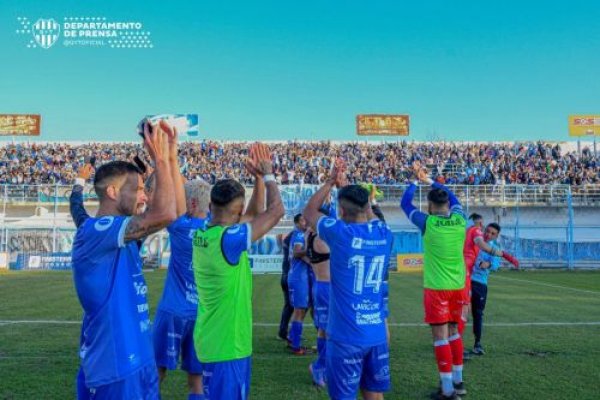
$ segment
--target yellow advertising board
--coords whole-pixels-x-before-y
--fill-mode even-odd
[[[397,271],[422,271],[423,265],[423,253],[408,253],[404,254],[397,254]]]
[[[40,130],[41,116],[37,114],[0,114],[0,136],[40,136]]]
[[[575,137],[600,136],[600,115],[572,115],[568,117],[569,129],[569,135]]]
[[[409,115],[377,114],[369,114],[367,115],[357,115],[356,120],[356,129],[359,136],[381,135],[386,136],[409,136]]]

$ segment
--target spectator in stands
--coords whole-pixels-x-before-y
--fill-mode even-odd
[[[432,172],[434,180],[448,184],[479,185],[514,184],[558,184],[581,185],[600,183],[600,168],[597,157],[586,147],[579,155],[575,152],[563,152],[559,145],[544,142],[508,143],[401,142],[372,144],[364,142],[302,142],[290,141],[273,144],[274,171],[281,184],[320,184],[330,167],[330,160],[338,155],[346,159],[350,183],[400,184],[409,183],[406,173],[415,159],[420,161]],[[17,143],[0,146],[0,184],[71,184],[88,158],[96,153],[99,165],[115,160],[132,161],[135,156],[142,153],[141,145],[130,143],[90,143],[79,145],[64,143]],[[248,153],[248,144],[205,140],[201,142],[188,142],[181,145],[179,155],[183,175],[189,179],[201,178],[212,184],[221,179],[234,178],[245,184],[252,183],[252,178],[244,168],[244,160]]]

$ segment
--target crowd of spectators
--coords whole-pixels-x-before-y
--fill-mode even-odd
[[[580,185],[600,183],[598,158],[587,147],[580,153],[563,151],[559,144],[539,142],[496,143],[420,142],[371,143],[363,142],[317,142],[291,141],[271,144],[276,175],[281,184],[303,183],[314,184],[322,182],[334,158],[339,155],[347,161],[349,182],[370,182],[382,185],[404,184],[409,181],[412,161],[419,160],[428,167],[435,178],[442,183],[475,185],[490,184],[559,184]],[[94,156],[97,165],[113,160],[132,160],[136,154],[144,154],[141,144],[127,143],[94,143],[80,144],[58,143],[0,143],[0,184],[72,184],[80,168]],[[181,144],[180,155],[183,172],[190,180],[199,177],[211,183],[223,178],[235,178],[250,184],[251,178],[244,166],[249,146],[247,142],[223,142],[206,140],[198,142],[186,142]]]

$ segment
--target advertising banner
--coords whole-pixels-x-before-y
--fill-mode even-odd
[[[356,128],[358,136],[371,136],[375,135],[390,136],[409,136],[409,115],[371,114],[368,115],[358,115],[356,118]]]
[[[568,117],[569,125],[569,135],[573,137],[600,136],[600,115],[572,115]]]
[[[251,255],[249,256],[252,272],[253,274],[266,273],[281,273],[281,267],[283,259],[283,255]]]
[[[14,269],[19,270],[26,269],[33,270],[37,269],[44,270],[66,270],[71,269],[72,265],[71,256],[71,252],[57,252],[53,253],[22,253],[18,255]]]
[[[0,136],[39,136],[40,134],[41,116],[37,114],[0,114]]]
[[[408,253],[406,254],[397,254],[397,271],[422,271],[423,265],[423,254],[419,253]]]

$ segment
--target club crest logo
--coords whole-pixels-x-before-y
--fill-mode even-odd
[[[32,34],[37,44],[42,48],[47,49],[54,45],[57,41],[60,35],[60,24],[53,19],[43,19],[39,18],[32,26]]]

